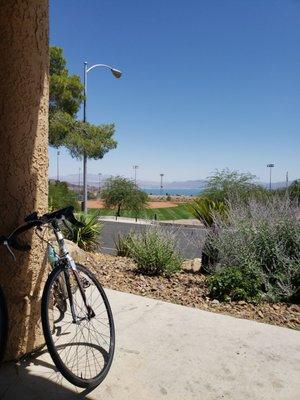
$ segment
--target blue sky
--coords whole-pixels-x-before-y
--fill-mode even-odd
[[[145,180],[159,180],[159,174],[164,172],[166,181],[206,178],[214,169],[228,168],[252,172],[264,181],[268,181],[267,162],[275,163],[274,180],[283,180],[287,170],[291,179],[299,178],[300,120],[300,0],[76,0],[50,0],[50,44],[63,47],[70,73],[82,75],[83,64],[106,63],[121,69],[125,75],[118,81],[107,71],[98,68],[88,74],[88,120],[94,124],[115,122],[118,147],[99,161],[89,161],[88,167],[89,173],[116,174],[133,177],[133,164],[139,165],[138,178]],[[77,173],[82,163],[71,158],[66,151],[61,150],[61,174]],[[50,148],[50,176],[56,175],[56,151]]]

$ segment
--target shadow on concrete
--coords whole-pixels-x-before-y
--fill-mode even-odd
[[[24,357],[17,363],[7,362],[2,365],[0,371],[0,400],[13,400],[17,399],[28,400],[51,400],[92,399],[90,394],[94,389],[86,389],[78,388],[66,381],[51,362],[49,354],[45,348],[43,348],[28,356]],[[101,400],[97,395],[97,399]]]

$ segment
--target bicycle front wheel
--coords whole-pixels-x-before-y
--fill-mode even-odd
[[[67,380],[78,387],[96,387],[105,378],[110,368],[113,359],[115,343],[115,333],[112,313],[108,300],[102,287],[93,274],[81,265],[77,265],[79,278],[87,301],[93,312],[91,317],[87,311],[80,288],[73,270],[60,267],[55,268],[49,276],[44,289],[42,301],[42,321],[45,340],[50,354],[57,368]]]

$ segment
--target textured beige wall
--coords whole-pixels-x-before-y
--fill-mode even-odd
[[[0,234],[6,234],[23,221],[24,216],[33,211],[45,212],[47,208],[48,174],[48,71],[49,67],[48,46],[48,0],[0,0],[0,159]],[[17,262],[13,262],[3,247],[0,251],[0,283],[4,289],[8,304],[10,323],[7,359],[15,359],[32,349],[43,341],[40,322],[40,303],[41,289],[47,273],[45,262],[45,247],[33,232],[24,235],[25,242],[31,242],[32,248],[30,253],[17,253]]]

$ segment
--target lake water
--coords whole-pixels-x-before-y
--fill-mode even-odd
[[[156,195],[164,195],[168,194],[171,195],[190,196],[197,196],[203,189],[204,188],[190,189],[174,189],[162,188],[164,189],[156,188],[140,188],[144,191],[149,194]]]

